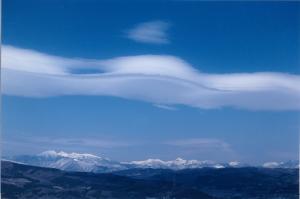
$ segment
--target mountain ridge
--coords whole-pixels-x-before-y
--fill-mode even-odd
[[[124,162],[120,162],[112,160],[108,158],[101,157],[96,155],[85,153],[67,153],[63,151],[59,151],[49,150],[50,151],[45,151],[36,155],[22,155],[14,156],[10,158],[5,159],[31,165],[51,168],[55,168],[68,171],[91,172],[97,173],[101,173],[117,171],[136,168],[170,169],[173,170],[192,169],[209,167],[210,168],[220,169],[227,168],[255,167],[272,168],[299,168],[299,164],[298,161],[276,162],[267,162],[260,165],[253,165],[237,162],[239,161],[233,161],[226,163],[219,163],[214,161],[208,160],[186,160],[182,158],[177,158],[174,160],[169,160],[165,161],[160,159],[149,159],[136,161]]]
[[[165,199],[169,198],[176,199],[252,199],[277,199],[281,198],[288,199],[295,199],[299,198],[298,190],[299,184],[298,177],[299,173],[298,169],[271,169],[250,167],[217,169],[211,168],[174,170],[158,169],[133,169],[110,173],[73,172],[63,171],[58,169],[39,167],[15,163],[7,161],[2,161],[1,174],[2,179],[1,183],[3,199],[29,198],[34,199],[79,199],[83,198],[90,199],[100,198],[107,199],[117,198],[128,199],[144,198],[147,199]]]

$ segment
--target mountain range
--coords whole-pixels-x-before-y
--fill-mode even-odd
[[[179,170],[186,169],[207,168],[205,167],[218,169],[227,168],[256,167],[273,168],[299,168],[299,164],[298,161],[279,162],[267,162],[262,165],[253,165],[245,164],[235,161],[230,162],[226,163],[218,163],[213,161],[207,160],[199,161],[201,160],[185,160],[181,158],[178,158],[174,160],[166,161],[158,159],[150,159],[138,161],[124,162],[120,162],[90,154],[71,153],[67,153],[62,151],[58,152],[52,150],[46,151],[36,155],[20,155],[11,157],[7,157],[6,159],[25,164],[36,166],[60,169],[67,171],[89,172],[98,173],[104,173],[124,170],[138,168],[143,168]]]
[[[135,168],[107,173],[77,172],[63,171],[58,169],[32,166],[8,161],[1,161],[1,177],[2,199],[83,199],[94,199],[98,198],[105,199],[299,199],[298,188],[299,188],[298,169],[289,169],[277,168],[271,169],[250,167],[217,169],[213,168],[189,169],[172,170],[168,169]]]

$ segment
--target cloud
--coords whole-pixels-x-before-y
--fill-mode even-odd
[[[114,139],[110,139],[94,138],[90,139],[81,137],[75,138],[65,138],[55,137],[57,138],[51,137],[30,137],[30,138],[22,136],[17,136],[19,137],[6,137],[6,139],[4,139],[4,143],[9,143],[21,144],[19,145],[25,144],[32,145],[41,144],[44,146],[53,146],[66,147],[70,146],[83,147],[107,148],[113,148],[126,147],[134,145],[136,145],[136,143],[132,142],[127,142]]]
[[[230,144],[224,141],[219,139],[209,138],[201,138],[197,137],[199,138],[191,138],[179,139],[171,140],[161,143],[169,147],[169,150],[176,154],[176,153],[180,155],[180,156],[189,157],[199,157],[212,160],[214,159],[220,161],[220,160],[224,160],[228,161],[232,159],[239,159],[239,155],[233,150]]]
[[[74,138],[66,137],[50,137],[30,136],[22,134],[20,135],[7,135],[3,138],[1,143],[4,147],[4,153],[21,153],[42,151],[51,149],[68,150],[81,150],[79,151],[85,150],[90,151],[88,150],[100,152],[123,148],[126,148],[139,145],[141,144],[132,141],[128,141],[117,139],[112,139],[96,137],[91,138],[79,137],[72,137]]]
[[[52,144],[56,146],[58,145],[65,146],[75,146],[86,147],[105,148],[112,148],[127,147],[132,145],[134,143],[123,142],[125,141],[108,140],[96,138],[97,139],[92,139],[80,138],[76,139],[72,138],[57,138],[55,139],[46,139],[45,141]]]
[[[154,104],[154,106],[158,108],[167,110],[172,111],[178,110],[174,107],[165,105],[158,104]]]
[[[143,101],[164,106],[184,105],[199,108],[208,109],[226,107],[253,110],[300,110],[300,76],[291,74],[268,72],[221,74],[214,74],[204,73],[197,70],[187,62],[177,57],[168,55],[144,55],[119,57],[103,60],[97,60],[77,58],[67,58],[45,54],[31,50],[2,45],[2,90],[5,95],[10,95],[28,97],[46,97],[68,95],[86,95],[111,96]],[[87,74],[76,74],[72,71],[77,69],[82,70],[96,69],[101,73]]]
[[[136,25],[135,27],[127,32],[127,37],[137,42],[147,43],[158,44],[165,44],[169,43],[169,40],[167,36],[167,31],[171,25],[166,22],[162,21],[149,21],[151,22],[147,22]]]
[[[189,138],[191,139],[174,140],[166,142],[165,143],[165,144],[178,147],[192,148],[211,149],[216,149],[231,150],[230,147],[230,145],[224,141],[218,139],[204,138]]]

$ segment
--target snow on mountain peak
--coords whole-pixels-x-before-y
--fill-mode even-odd
[[[213,166],[213,168],[220,169],[222,169],[226,167],[220,164],[217,164]]]
[[[43,166],[65,170],[72,171],[76,171],[97,172],[101,170],[110,171],[117,170],[124,167],[118,162],[112,161],[109,159],[100,157],[95,155],[84,153],[69,153],[62,151],[56,152],[58,151],[50,150],[41,153],[35,156],[28,156],[22,161],[30,162],[36,166]]]
[[[276,162],[267,162],[263,164],[263,167],[268,168],[276,168],[280,166],[280,163]]]
[[[57,152],[53,150],[48,150],[50,151],[46,151],[39,154],[39,156],[50,157],[62,157],[75,159],[92,158],[96,158],[101,159],[101,157],[90,154],[71,153],[67,153],[63,151]]]
[[[189,161],[183,159],[179,157],[177,158],[173,161],[170,161],[176,164],[185,164]]]
[[[240,165],[240,162],[237,161],[233,161],[228,163],[230,165],[228,166],[235,167]]]
[[[69,153],[62,151],[49,150],[41,153],[37,155],[25,155],[17,156],[11,159],[15,161],[37,166],[48,167],[71,171],[99,172],[108,172],[127,169],[138,168],[166,169],[178,170],[185,169],[196,169],[208,167],[217,169],[228,168],[238,168],[247,166],[251,166],[237,161],[233,161],[226,163],[222,163],[216,162],[209,160],[186,160],[179,157],[174,160],[169,160],[165,161],[160,159],[149,159],[137,161],[125,162],[121,162],[113,161],[109,159],[100,157],[95,155],[83,153]],[[295,160],[294,161],[280,162],[267,162],[260,166],[262,167],[267,168],[299,168],[299,162]]]
[[[165,161],[158,159],[150,159],[139,161],[133,161],[125,164],[127,164],[132,165],[136,167],[143,168],[160,168],[173,169],[177,170],[179,169],[194,168],[213,167],[217,167],[219,168],[223,165],[217,165],[212,161],[207,160],[203,161],[195,160],[186,160],[182,158],[177,158],[174,160]]]
[[[134,161],[128,163],[126,164],[134,165],[138,167],[142,167],[143,168],[147,167],[152,168],[160,168],[165,167],[165,162],[159,159],[146,159],[148,160]]]
[[[180,162],[187,161],[183,159],[179,157],[174,160]]]
[[[299,168],[299,162],[297,161],[289,161],[285,162],[267,162],[263,164],[263,167],[266,168]]]

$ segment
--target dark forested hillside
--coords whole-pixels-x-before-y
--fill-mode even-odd
[[[298,169],[273,169],[251,168],[235,168],[215,169],[209,168],[182,170],[178,171],[159,169],[136,169],[120,171],[114,173],[100,174],[81,172],[67,172],[55,169],[37,167],[5,161],[2,161],[2,199],[62,199],[101,198],[142,199],[158,198],[197,199],[225,199],[229,198],[242,199],[276,199],[280,198],[289,199],[294,199],[298,198]]]

